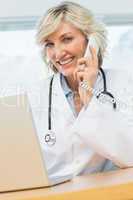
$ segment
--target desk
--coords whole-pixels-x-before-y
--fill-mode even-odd
[[[82,200],[89,200],[87,199],[93,200],[97,199],[98,200],[133,200],[133,168],[128,168],[130,169],[126,169],[109,172],[103,173],[93,174],[93,175],[74,177],[76,178],[72,180],[62,184],[48,188],[30,190],[18,192],[13,192],[0,194],[0,200]]]

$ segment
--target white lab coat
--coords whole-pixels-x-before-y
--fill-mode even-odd
[[[114,110],[111,103],[101,103],[94,95],[87,107],[81,110],[77,118],[74,115],[61,87],[59,74],[56,74],[53,81],[52,106],[52,129],[56,135],[56,143],[54,146],[50,147],[46,144],[44,138],[47,133],[48,127],[48,98],[50,78],[42,81],[28,90],[28,95],[35,125],[41,146],[49,176],[51,178],[67,176],[71,174],[76,175],[103,171],[109,163],[108,158],[112,164],[108,169],[112,168],[113,164],[119,167],[128,167],[133,166],[133,88],[133,80],[130,74],[125,71],[119,70],[105,70],[108,91],[113,94],[117,101],[117,111]],[[95,83],[95,88],[97,91],[103,89],[103,83],[101,78]]]

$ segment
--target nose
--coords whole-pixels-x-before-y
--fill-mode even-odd
[[[62,46],[64,45],[56,45],[54,49],[54,53],[55,57],[56,60],[60,60],[65,54],[65,52],[66,52],[64,47]]]

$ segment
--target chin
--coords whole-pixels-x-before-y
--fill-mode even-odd
[[[74,71],[75,70],[69,69],[64,69],[66,70],[61,70],[60,73],[62,73],[65,77],[72,76]]]
[[[68,76],[72,76],[75,68],[71,67],[73,68],[69,67],[71,68],[60,69],[59,72],[63,74],[63,75],[67,77]]]

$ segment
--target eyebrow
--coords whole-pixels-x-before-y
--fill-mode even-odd
[[[71,32],[67,32],[63,34],[59,37],[62,38],[67,35],[69,34],[73,34]]]

